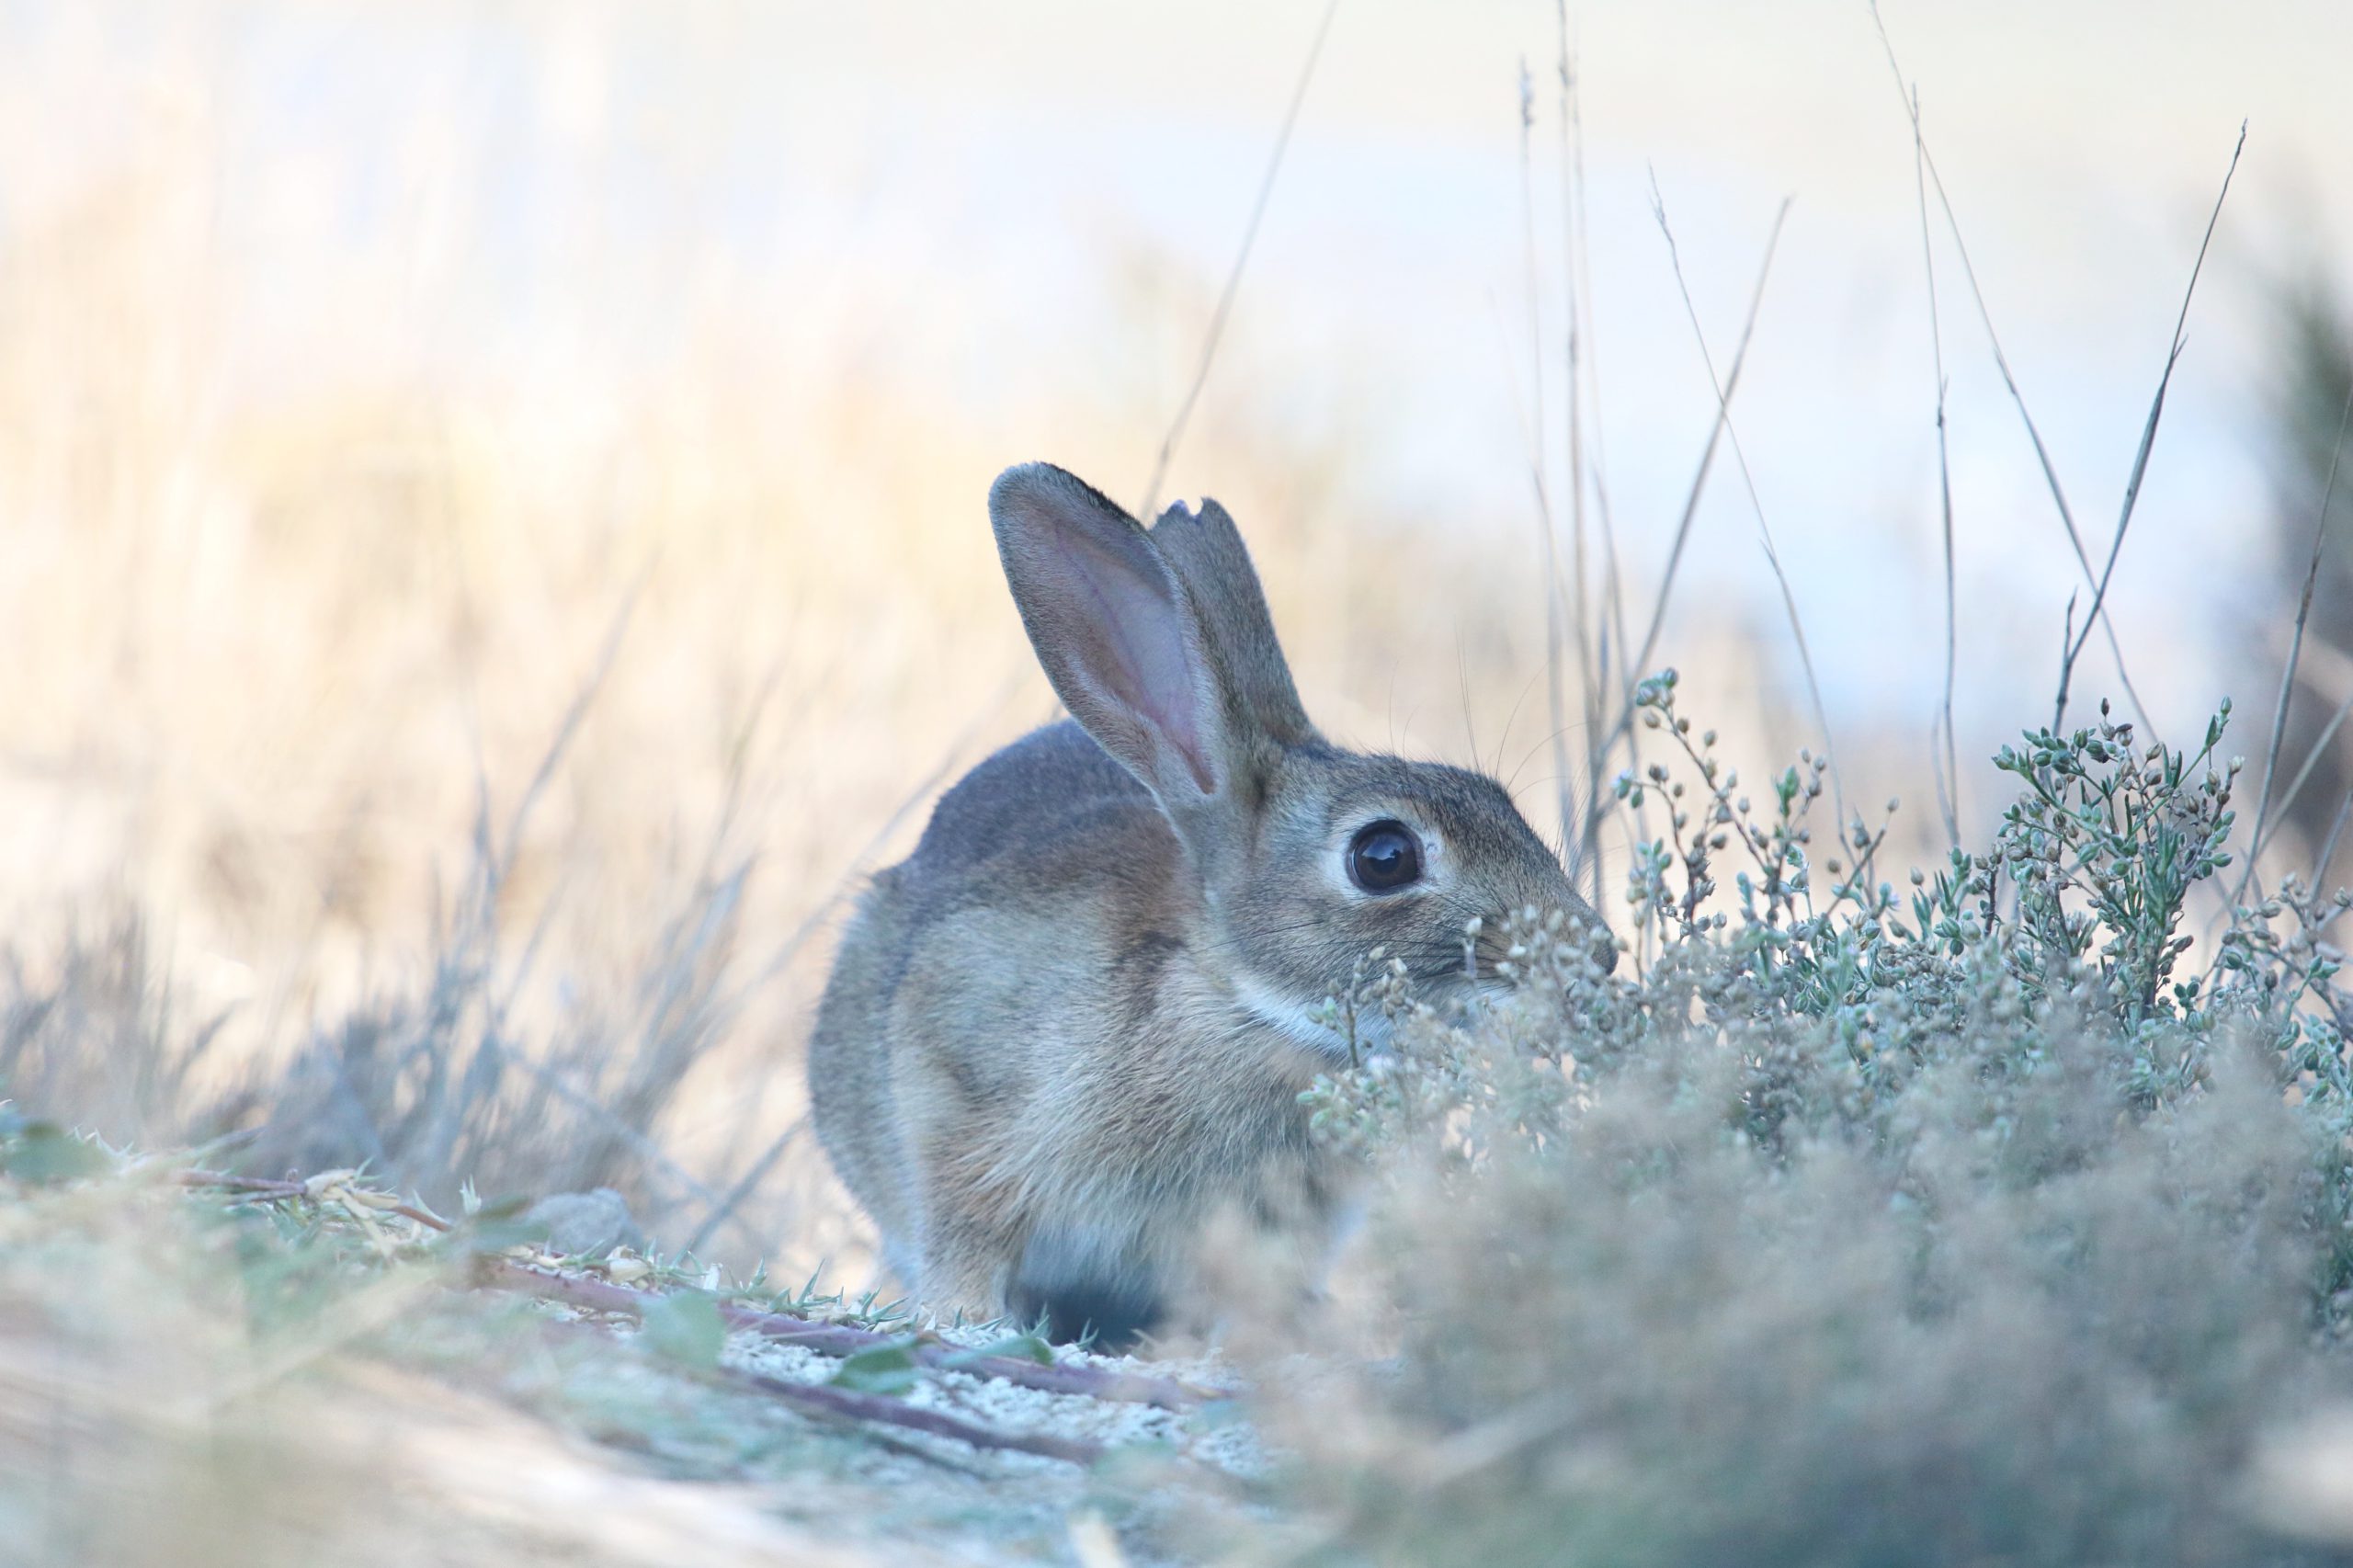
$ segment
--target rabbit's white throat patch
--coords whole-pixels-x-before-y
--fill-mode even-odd
[[[1324,997],[1305,1003],[1285,995],[1259,978],[1245,971],[1234,975],[1234,994],[1250,1015],[1296,1042],[1324,1055],[1346,1061],[1351,1045],[1346,1031],[1325,1021]],[[1385,1051],[1392,1041],[1392,1021],[1377,1009],[1361,1009],[1356,1021],[1356,1048],[1359,1054]]]

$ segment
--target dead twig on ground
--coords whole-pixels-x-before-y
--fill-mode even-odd
[[[1063,1363],[1049,1365],[1002,1357],[981,1357],[942,1341],[920,1339],[908,1349],[917,1365],[1000,1380],[1040,1392],[1074,1395],[1178,1410],[1232,1396],[1222,1391],[1198,1389],[1173,1380]],[[489,1260],[480,1282],[588,1310],[642,1316],[663,1294],[575,1275],[552,1274],[504,1258]],[[904,1342],[905,1336],[722,1302],[718,1312],[728,1327],[835,1356],[848,1356],[880,1346]]]
[[[1042,1364],[1005,1357],[973,1356],[970,1351],[936,1339],[919,1340],[909,1350],[918,1365],[996,1379],[1044,1392],[1077,1395],[1179,1411],[1232,1396],[1228,1391],[1193,1387],[1175,1380],[1064,1363]],[[475,1283],[513,1290],[589,1311],[641,1316],[665,1294],[578,1275],[553,1273],[506,1257],[484,1258]],[[329,1172],[304,1180],[264,1178],[183,1169],[175,1177],[181,1186],[237,1191],[274,1201],[349,1196],[373,1210],[399,1215],[441,1234],[457,1228],[437,1214],[355,1186],[348,1172]],[[835,1356],[847,1356],[904,1339],[900,1335],[722,1301],[717,1308],[726,1326]]]

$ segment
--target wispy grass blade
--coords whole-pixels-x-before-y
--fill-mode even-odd
[[[1848,818],[1830,722],[1793,591],[1778,553],[1762,502],[1730,415],[1729,398],[1724,381],[1718,376],[1679,259],[1679,254],[1654,169],[1651,180],[1654,216],[1665,241],[1675,278],[1719,408],[1724,437],[1731,445],[1757,522],[1763,548],[1779,586],[1799,655],[1832,779],[1834,800],[1842,834],[1846,831]]]
[[[2150,409],[2123,496],[2120,518],[2084,627],[2063,660],[2051,729],[2062,728],[2075,665],[2091,634],[2093,622],[2100,619],[2113,574],[2131,523],[2154,446],[2171,378],[2186,346],[2184,335],[2187,316],[2233,178],[2245,145],[2247,128],[2244,121],[2204,233],[2178,313],[2165,365]]]
[[[2349,423],[2353,425],[2353,385],[2348,387],[2333,445],[2331,458],[2314,526],[2313,542],[2299,599],[2298,611],[2277,696],[2249,849],[2234,898],[2244,897],[2268,838],[2275,776],[2318,577],[2326,545],[2334,497]],[[2278,805],[2283,815],[2353,703],[2350,699],[2337,710]]]
[[[2004,350],[1952,204],[1923,131],[1910,81],[1902,69],[1875,0],[1870,0],[1872,19],[1914,133],[1919,160],[1935,192],[1997,369],[2025,429],[2086,585],[2095,584],[2096,574],[2052,458]],[[2144,734],[2154,741],[2162,739],[2132,681],[2113,626],[2104,610],[2096,618],[2102,627],[2124,691]]]
[[[1525,59],[1521,61],[1518,83],[1520,127],[1519,150],[1528,344],[1530,355],[1529,460],[1540,530],[1544,580],[1546,696],[1557,812],[1564,852],[1583,841],[1576,826],[1566,740],[1567,725],[1563,664],[1565,619],[1558,554],[1557,524],[1545,477],[1543,363],[1544,356],[1540,317],[1532,171],[1533,83]],[[1589,682],[1590,653],[1582,635],[1582,609],[1578,612],[1581,675]]]
[[[1301,70],[1251,210],[1239,247],[1213,310],[1195,373],[1159,449],[1139,516],[1148,523],[1154,517],[1167,472],[1209,377],[1311,84],[1339,6],[1339,0],[1328,0]]]
[[[1581,815],[1583,829],[1574,841],[1574,869],[1589,878],[1591,899],[1598,905],[1603,896],[1596,842],[1597,820],[1590,803],[1602,796],[1599,722],[1603,682],[1608,670],[1607,608],[1598,637],[1593,632],[1594,601],[1589,570],[1582,364],[1582,294],[1578,263],[1582,244],[1581,144],[1577,138],[1569,28],[1565,0],[1556,0],[1559,162],[1561,177],[1562,262],[1564,301],[1565,431],[1574,567],[1572,626],[1579,654],[1587,809]],[[1573,833],[1570,812],[1563,812],[1563,833]]]
[[[1913,96],[1916,187],[1936,392],[1936,415],[1945,605],[1945,657],[1939,720],[1941,755],[1935,758],[1939,810],[1950,848],[1960,847],[1957,741],[1954,730],[1954,699],[1957,662],[1957,597],[1954,519],[1947,411],[1948,380],[1941,355],[1941,335],[1932,239],[1928,219],[1924,146],[1920,131],[1916,88]]]
[[[2349,791],[2341,801],[2329,831],[2315,857],[2308,881],[2310,885],[2319,886],[2335,858],[2338,846],[2347,824],[2348,815],[2353,815],[2353,791]]]
[[[744,1200],[763,1182],[809,1124],[805,1115],[789,1124],[724,1194],[710,1201],[703,1217],[684,1244],[683,1252],[696,1254],[719,1229],[734,1218]]]
[[[1629,676],[1629,694],[1604,737],[1601,749],[1605,759],[1620,739],[1631,736],[1635,714],[1631,687],[1650,669],[1677,581],[1677,572],[1727,424],[1729,401],[1738,388],[1779,237],[1792,202],[1786,197],[1778,210],[1751,292],[1742,332],[1728,370],[1721,400],[1683,506],[1639,650],[1620,664]]]
[[[1729,404],[1739,385],[1780,236],[1793,201],[1786,196],[1778,208],[1751,290],[1744,327],[1722,385],[1722,393],[1683,506],[1640,647],[1631,663],[1637,680],[1647,670],[1655,653],[1682,560],[1717,453],[1729,426]],[[1612,732],[1631,722],[1631,713],[1623,717]]]

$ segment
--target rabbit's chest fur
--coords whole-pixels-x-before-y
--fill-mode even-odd
[[[1040,730],[984,763],[943,799],[915,856],[878,879],[847,939],[812,1051],[833,1058],[813,1109],[819,1131],[854,1190],[881,1224],[895,1263],[934,1303],[1004,1311],[1026,1252],[1043,1235],[1113,1272],[1164,1278],[1180,1271],[1204,1224],[1226,1211],[1267,1229],[1318,1228],[1330,1207],[1331,1171],[1310,1142],[1298,1096],[1318,1070],[1313,1055],[1245,1006],[1186,854],[1146,791],[1073,724]]]

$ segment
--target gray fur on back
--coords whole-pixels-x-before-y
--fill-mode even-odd
[[[1124,768],[1111,759],[1074,722],[1065,719],[1034,731],[983,761],[940,799],[914,853],[901,868],[926,887],[940,887],[998,862],[1018,861],[1084,829],[1089,820],[1109,816],[1124,822],[1140,818],[1154,833],[1172,835],[1148,791]]]

